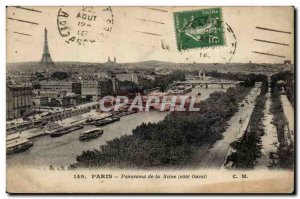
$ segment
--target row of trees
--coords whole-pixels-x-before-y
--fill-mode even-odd
[[[117,95],[126,95],[134,93],[142,92],[143,91],[142,87],[138,86],[135,82],[129,81],[122,81],[124,82],[119,82],[118,88]]]
[[[178,71],[173,71],[171,74],[162,76],[161,78],[156,78],[154,82],[153,83],[153,87],[159,87],[161,92],[163,92],[167,90],[168,86],[174,82],[175,81],[185,81],[185,75],[184,71],[176,70]]]
[[[225,164],[226,165],[230,163],[232,168],[245,169],[252,169],[255,165],[256,160],[261,156],[261,147],[262,149],[261,141],[261,137],[264,135],[263,122],[265,105],[267,97],[265,95],[268,89],[267,77],[266,76],[262,82],[263,82],[260,95],[256,99],[254,108],[250,118],[248,129],[245,132],[242,137],[230,144],[233,150],[233,151],[227,158]]]
[[[294,146],[287,143],[284,131],[285,131],[285,127],[287,124],[286,119],[284,115],[283,109],[280,97],[280,92],[282,85],[278,85],[278,81],[283,79],[288,80],[285,78],[286,74],[277,74],[279,75],[272,76],[271,83],[272,94],[271,97],[272,103],[271,107],[271,111],[274,116],[272,122],[276,128],[279,145],[278,147],[277,154],[279,159],[278,163],[273,166],[280,168],[293,168],[294,166]]]

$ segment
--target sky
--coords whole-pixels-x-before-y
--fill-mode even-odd
[[[111,7],[111,11],[105,7],[86,8],[82,7],[24,7],[30,9],[24,9],[13,7],[7,7],[7,62],[16,62],[39,61],[42,57],[44,41],[44,28],[48,29],[48,45],[53,61],[106,62],[108,58],[116,57],[118,63],[136,62],[154,60],[185,63],[249,63],[281,63],[285,60],[294,60],[294,12],[293,7],[221,7],[226,45],[215,47],[197,48],[186,51],[178,51],[176,43],[175,27],[173,13],[178,12],[208,9],[204,7]],[[75,42],[66,42],[70,37],[78,34],[88,30],[86,39],[97,41],[83,46]],[[286,33],[263,30],[255,27],[260,27],[288,32]],[[68,17],[58,17],[60,10],[68,13]],[[253,51],[282,56],[280,57],[254,53]],[[83,17],[83,13],[90,15],[91,22]],[[232,43],[236,42],[235,54],[230,54],[233,50]],[[82,27],[77,23],[84,23],[91,25]],[[72,35],[64,37],[60,35],[68,32]],[[228,26],[232,29],[232,33],[227,30]],[[273,43],[260,42],[261,40],[273,42]]]

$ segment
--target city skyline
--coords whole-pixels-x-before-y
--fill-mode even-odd
[[[53,7],[7,6],[6,51],[6,156],[6,192],[11,193],[117,193],[143,192],[152,193],[236,193],[288,193],[294,191],[295,153],[295,133],[296,73],[294,65],[294,7],[119,7],[69,6]]]

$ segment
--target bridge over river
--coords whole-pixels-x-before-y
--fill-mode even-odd
[[[192,85],[194,87],[197,85],[205,85],[205,88],[208,88],[208,85],[213,85],[211,84],[220,85],[222,89],[224,86],[225,85],[237,85],[243,82],[244,81],[232,81],[216,80],[190,80],[186,81],[177,81],[173,83],[176,85]]]

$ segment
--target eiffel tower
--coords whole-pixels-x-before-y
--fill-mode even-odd
[[[44,40],[44,47],[42,57],[40,63],[40,64],[47,65],[54,65],[53,61],[52,61],[48,46],[47,34],[47,30],[45,27]]]

